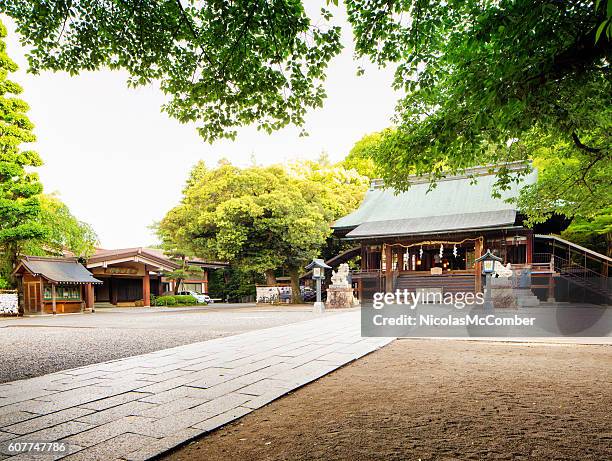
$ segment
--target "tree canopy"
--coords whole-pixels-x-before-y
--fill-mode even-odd
[[[349,18],[355,29],[357,55],[369,57],[380,64],[397,63],[395,86],[407,93],[399,103],[396,118],[397,129],[384,137],[374,156],[387,184],[403,190],[409,185],[406,173],[430,174],[435,179],[476,164],[501,163],[511,160],[528,160],[542,154],[547,160],[547,173],[522,202],[539,220],[556,211],[572,216],[576,214],[588,215],[611,203],[610,174],[612,119],[610,61],[612,50],[608,25],[611,2],[506,0],[498,2],[476,0],[422,3],[416,1],[352,0],[347,2]],[[499,186],[503,188],[511,179],[503,169],[500,174]]]
[[[331,222],[357,206],[367,186],[367,180],[354,172],[331,166],[321,166],[313,162],[305,162],[286,167],[279,166],[239,168],[226,163],[212,169],[205,169],[200,162],[190,174],[181,204],[168,212],[157,228],[165,248],[201,257],[227,261],[243,273],[263,274],[281,267],[291,275],[294,296],[299,296],[299,275],[310,260],[319,255],[329,236]]]
[[[77,220],[57,197],[42,194],[43,188],[36,173],[30,170],[43,164],[38,153],[23,147],[37,140],[33,132],[34,127],[27,115],[29,108],[25,102],[17,97],[23,90],[18,84],[8,79],[8,74],[17,70],[17,65],[8,57],[4,40],[6,29],[0,21],[0,288],[9,285],[10,275],[20,255],[25,254],[39,255],[54,254],[62,254],[65,249],[79,256],[86,256],[92,252],[98,239],[90,226]]]
[[[0,280],[5,280],[0,284],[6,284],[18,256],[24,244],[30,240],[42,238],[46,232],[40,224],[39,218],[41,211],[38,195],[43,190],[36,173],[27,171],[28,167],[40,166],[43,162],[35,151],[21,149],[23,144],[32,142],[36,139],[33,133],[33,125],[27,116],[28,106],[25,102],[17,97],[23,90],[18,84],[8,79],[8,74],[17,70],[17,65],[7,56],[5,40],[6,27],[0,21]]]
[[[237,127],[254,124],[268,132],[290,124],[301,125],[307,110],[321,105],[325,95],[322,84],[328,62],[341,50],[339,27],[329,24],[330,14],[324,10],[314,19],[308,16],[300,0],[240,0],[236,1],[154,0],[65,0],[49,2],[45,0],[5,0],[0,5],[0,10],[15,19],[23,43],[32,48],[28,55],[30,71],[57,70],[75,73],[107,67],[126,70],[130,75],[129,84],[134,86],[157,82],[170,99],[163,109],[181,122],[197,122],[199,132],[207,140],[235,136]]]
[[[72,214],[67,206],[56,196],[43,194],[39,197],[41,212],[37,219],[39,225],[44,231],[44,237],[27,241],[23,244],[22,252],[29,255],[63,254],[68,251],[78,257],[87,257],[92,255],[98,242],[98,237],[90,225],[81,221]]]

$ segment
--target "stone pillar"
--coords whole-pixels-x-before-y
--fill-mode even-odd
[[[474,264],[475,278],[475,290],[477,293],[482,291],[482,262],[478,262]],[[483,253],[483,240],[484,239],[480,238],[475,241],[475,260],[481,257]]]
[[[143,307],[150,307],[150,275],[145,265],[145,274],[143,278]]]

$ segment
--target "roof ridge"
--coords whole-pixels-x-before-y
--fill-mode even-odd
[[[451,174],[438,178],[434,178],[435,182],[439,182],[466,179],[475,176],[490,176],[496,174],[501,168],[508,168],[509,171],[520,171],[524,170],[528,167],[532,167],[532,161],[525,162],[521,160],[497,164],[489,164],[465,168],[459,173]],[[432,181],[431,173],[418,174],[408,175],[407,178],[411,184],[419,184],[428,183]],[[385,187],[384,179],[380,178],[375,178],[371,180],[370,189],[383,188]]]

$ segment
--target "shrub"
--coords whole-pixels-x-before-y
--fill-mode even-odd
[[[177,304],[177,300],[175,296],[165,296],[165,305],[168,306],[174,306]]]
[[[177,304],[184,305],[193,305],[197,303],[197,302],[196,298],[190,295],[177,295],[175,297]]]
[[[196,298],[190,295],[166,295],[164,296],[160,296],[155,298],[155,306],[180,306],[193,305],[197,304]]]

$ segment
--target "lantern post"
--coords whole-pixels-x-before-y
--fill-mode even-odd
[[[316,258],[305,268],[308,270],[312,270],[312,279],[316,281],[316,301],[313,308],[313,312],[318,313],[324,313],[325,309],[325,306],[322,300],[321,288],[322,282],[325,278],[325,269],[331,269],[331,266],[328,266],[322,259]]]
[[[495,261],[502,262],[502,258],[492,254],[490,250],[486,250],[488,251],[482,256],[474,261],[475,263],[482,262],[483,264],[482,274],[486,275],[485,276],[485,292],[484,309],[492,309],[493,307],[492,303],[491,282],[491,278],[495,273]]]

